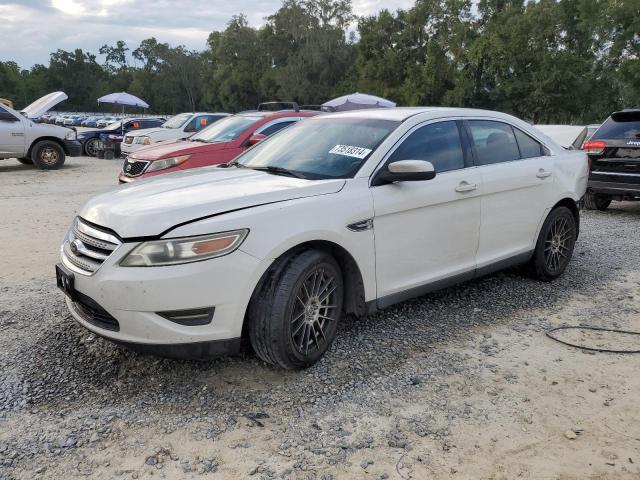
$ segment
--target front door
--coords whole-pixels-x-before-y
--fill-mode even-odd
[[[0,158],[20,158],[24,156],[25,151],[25,128],[23,122],[17,117],[7,110],[0,106]]]
[[[401,182],[371,187],[375,209],[374,228],[376,255],[376,271],[378,304],[382,306],[420,293],[431,285],[453,279],[471,278],[475,269],[475,257],[478,244],[481,211],[480,207],[481,179],[461,141],[460,126],[456,121],[442,121],[419,126],[409,133],[388,159],[387,163],[402,160],[427,160],[435,166],[436,174],[433,180]]]

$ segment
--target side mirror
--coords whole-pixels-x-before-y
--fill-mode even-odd
[[[409,181],[423,181],[433,179],[436,175],[435,168],[431,162],[420,160],[401,160],[387,165],[380,171],[375,180],[374,185],[382,185],[387,183],[391,183]]]
[[[267,138],[267,136],[263,134],[256,133],[249,138],[248,142],[248,146],[252,146],[258,143]]]
[[[183,131],[186,133],[192,133],[197,131],[195,127],[191,125],[187,126],[186,126]]]

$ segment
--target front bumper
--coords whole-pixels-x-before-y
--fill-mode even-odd
[[[78,140],[63,140],[63,144],[66,155],[73,157],[77,156],[81,156],[83,151],[82,143]]]
[[[107,318],[107,322],[96,321],[74,302],[67,298],[70,313],[80,324],[95,333],[116,342],[126,344],[140,350],[183,357],[190,351],[196,356],[213,354],[217,351],[231,354],[239,344],[246,309],[255,286],[259,280],[260,260],[239,250],[227,256],[189,264],[161,267],[119,267],[119,261],[139,243],[126,243],[117,248],[92,275],[74,274],[75,290],[80,293],[80,298],[88,299],[98,306],[100,319]],[[187,326],[160,316],[157,312],[195,309],[215,307],[212,320],[208,325]],[[113,319],[118,328],[108,326],[109,316]]]

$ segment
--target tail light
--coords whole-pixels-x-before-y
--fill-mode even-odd
[[[597,141],[586,141],[583,146],[583,150],[590,154],[601,154],[604,150],[606,146],[605,142],[603,141],[599,141],[595,140]]]

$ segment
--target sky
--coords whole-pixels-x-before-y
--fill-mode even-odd
[[[176,45],[184,45],[190,49],[201,50],[205,48],[206,40],[211,31],[223,29],[233,14],[245,13],[251,26],[263,25],[265,17],[275,12],[281,5],[281,0],[9,0],[0,0],[0,61],[14,60],[23,68],[29,68],[37,63],[48,64],[49,54],[57,49],[70,50],[81,48],[97,55],[100,47],[105,44],[113,45],[118,40],[125,40],[131,50],[135,49],[141,40],[154,36],[158,41]],[[384,8],[394,10],[411,6],[415,0],[352,0],[354,13],[358,15],[371,15]]]

